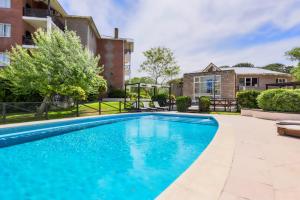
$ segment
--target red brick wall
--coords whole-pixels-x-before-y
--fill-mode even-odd
[[[124,72],[125,74],[124,68],[124,64],[123,41],[121,40],[105,39],[101,39],[97,41],[98,45],[98,51],[97,49],[98,55],[99,53],[101,57],[100,64],[104,66],[104,70],[103,74],[108,83],[108,86],[112,88],[123,88],[124,86],[125,79]]]
[[[22,36],[24,31],[23,28],[23,21],[22,17],[23,13],[23,1],[19,0],[11,0],[11,8],[0,8],[0,23],[6,23],[11,24],[11,37],[9,38],[4,38],[0,37],[0,52],[2,52],[10,49],[12,45],[18,44],[22,44]]]

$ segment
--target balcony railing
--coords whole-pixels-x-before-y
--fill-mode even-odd
[[[46,9],[38,9],[28,8],[24,8],[23,10],[23,14],[24,16],[35,17],[46,18],[47,16],[51,16],[53,22],[56,26],[62,30],[65,30],[65,26],[61,19],[58,16],[54,15],[54,11],[52,9],[50,12]]]
[[[23,11],[23,15],[25,16],[36,17],[47,18],[45,17],[49,16],[49,14],[51,15],[47,9],[38,9],[28,8],[24,8]]]
[[[34,45],[34,43],[32,37],[27,36],[23,36],[23,45]]]

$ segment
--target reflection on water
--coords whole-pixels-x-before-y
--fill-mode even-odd
[[[145,116],[138,118],[74,132],[59,136],[7,148],[0,149],[0,199],[118,199],[153,199],[178,177],[202,152],[214,136],[217,128],[210,119],[152,116]]]

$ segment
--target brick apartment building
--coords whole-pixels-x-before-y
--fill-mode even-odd
[[[0,0],[0,62],[3,67],[10,61],[7,53],[12,47],[17,44],[29,49],[34,47],[31,35],[39,28],[42,28],[50,32],[56,27],[62,30],[68,29],[69,30],[75,31],[80,38],[83,45],[96,55],[100,55],[101,59],[99,65],[104,65],[104,70],[103,74],[108,83],[109,86],[113,88],[123,88],[124,86],[126,70],[130,70],[130,62],[134,44],[131,39],[119,37],[118,29],[116,28],[112,37],[102,36],[99,32],[92,18],[92,17],[68,15],[66,12],[57,0]]]

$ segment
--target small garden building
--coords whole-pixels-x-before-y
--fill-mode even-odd
[[[189,96],[193,99],[202,96],[209,96],[217,98],[235,98],[236,94],[238,91],[254,89],[255,90],[265,90],[267,84],[278,83],[283,83],[292,81],[292,76],[289,74],[274,71],[266,70],[261,68],[253,67],[235,67],[221,68],[211,63],[204,70],[184,74],[183,83],[183,95]]]

